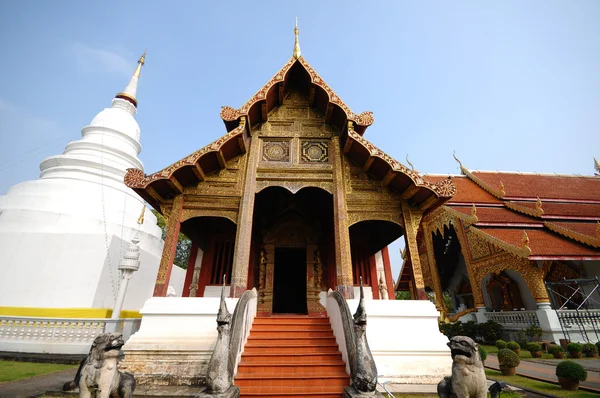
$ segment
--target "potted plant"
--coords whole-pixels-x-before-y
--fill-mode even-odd
[[[563,347],[559,345],[552,344],[548,349],[548,353],[552,354],[556,359],[563,359],[564,357],[564,351],[565,351]]]
[[[585,369],[579,364],[572,361],[566,360],[562,361],[557,365],[555,374],[558,378],[559,383],[563,389],[570,390],[577,390],[579,387],[579,382],[587,380],[587,373]]]
[[[517,354],[517,357],[520,353],[520,345],[517,343],[513,341],[511,341],[507,343],[507,349],[511,350]]]
[[[587,343],[582,346],[582,350],[583,354],[587,357],[598,357],[598,349],[596,345],[592,343]]]
[[[496,341],[495,344],[498,349],[498,350],[507,348],[507,342],[503,340],[500,339]]]
[[[480,345],[478,349],[479,351],[480,358],[482,362],[482,363],[485,367],[485,360],[487,359],[487,355],[488,355],[487,351],[484,347]]]
[[[500,369],[503,375],[508,376],[515,375],[516,371],[516,367],[520,364],[520,360],[517,354],[513,350],[507,349],[500,349],[497,355],[498,360]]]
[[[567,345],[567,350],[571,358],[580,358],[582,357],[582,353],[583,347],[581,344],[572,342]]]
[[[535,342],[529,342],[531,343],[527,343],[526,348],[531,354],[532,358],[541,358],[542,356],[541,345]]]

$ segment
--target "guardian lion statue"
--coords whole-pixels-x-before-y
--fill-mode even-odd
[[[451,351],[451,355],[453,360],[451,377],[446,377],[438,384],[437,391],[440,398],[487,398],[487,383],[483,365],[479,353],[478,344],[474,342],[471,338],[464,336],[456,336],[451,338],[448,344]]]
[[[89,353],[87,357],[83,359],[73,382],[66,383],[62,390],[68,390],[79,386],[79,398],[131,398],[136,387],[136,383],[133,374],[122,372],[118,370],[118,358],[120,350],[124,343],[121,333],[114,332],[100,334],[95,338]]]

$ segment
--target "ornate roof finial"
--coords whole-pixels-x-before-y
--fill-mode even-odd
[[[538,217],[540,217],[544,214],[544,210],[542,208],[542,202],[540,198],[538,196],[535,205],[535,212]]]
[[[144,217],[146,208],[146,206],[144,203],[140,216],[137,221],[138,225],[142,225],[144,221]]]
[[[459,164],[461,171],[462,174],[465,174],[463,170],[464,168],[461,161],[457,158],[455,153],[457,152],[453,151],[453,156],[454,158]]]
[[[138,81],[140,77],[142,67],[145,63],[146,49],[138,61],[138,64],[134,72],[132,77],[129,82],[124,91],[120,92],[114,97],[122,99],[131,102],[136,108],[138,103],[136,97],[137,93]]]
[[[296,16],[296,22],[294,30],[295,38],[294,48],[293,53],[293,57],[296,59],[300,58],[301,54],[301,52],[299,42],[299,32],[297,20],[298,20]]]
[[[600,163],[594,156],[594,164],[596,172],[595,174],[599,176],[600,176]]]
[[[412,163],[409,161],[408,154],[406,156],[406,160],[409,165],[411,166],[411,170],[414,171],[414,167]]]
[[[471,216],[472,218],[477,219],[477,209],[474,203],[473,204],[471,210]]]
[[[600,220],[597,224],[596,233],[597,239],[600,240]]]
[[[502,181],[500,181],[500,186],[499,191],[503,197],[504,195],[505,197],[506,192],[505,194],[505,189],[504,185]]]
[[[529,246],[530,241],[528,236],[526,232],[527,231],[523,231],[522,242],[522,246],[523,248],[528,250],[531,251],[530,247]]]

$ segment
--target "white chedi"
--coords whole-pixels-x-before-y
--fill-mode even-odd
[[[0,280],[0,302],[4,306],[56,308],[113,308],[119,281],[118,263],[136,230],[140,227],[140,269],[132,278],[132,286],[125,301],[124,309],[138,310],[152,293],[162,250],[161,232],[152,213],[148,211],[143,225],[137,225],[137,220],[144,203],[137,194],[125,186],[123,179],[127,168],[144,169],[138,156],[141,150],[139,125],[135,119],[137,82],[144,60],[142,56],[128,88],[113,99],[112,106],[101,111],[90,124],[82,129],[82,139],[67,144],[63,154],[50,157],[42,161],[40,179],[24,182],[11,187],[5,196],[0,196],[0,270],[3,276]]]

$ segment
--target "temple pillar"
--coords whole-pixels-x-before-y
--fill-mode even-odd
[[[353,289],[353,278],[348,219],[347,215],[346,192],[344,182],[344,172],[342,162],[340,147],[339,137],[333,137],[331,148],[333,163],[333,202],[335,258],[337,281],[337,289],[346,298],[353,298],[354,294]]]
[[[432,234],[428,227],[423,224],[423,234],[425,241],[427,259],[428,257],[429,270],[436,298],[436,301],[440,310],[444,312],[445,315],[448,314],[448,308],[446,308],[445,301],[443,296],[443,292],[439,275],[437,264],[433,247]]]
[[[530,262],[531,271],[524,275],[526,282],[531,293],[536,302],[537,308],[550,308],[550,302],[544,280],[545,276],[545,271],[539,268],[535,262]]]
[[[252,231],[253,215],[256,191],[256,171],[259,158],[260,141],[256,136],[250,140],[250,147],[245,179],[244,183],[243,194],[241,198],[236,234],[235,248],[232,271],[231,288],[231,297],[239,298],[247,288],[248,269],[250,258]],[[243,118],[241,123],[245,123]]]
[[[417,236],[423,213],[417,209],[413,209],[404,199],[402,202],[402,210],[405,227],[405,240],[407,249],[411,260],[415,285],[416,294],[416,298],[420,300],[427,300],[426,296],[423,275],[418,251]]]
[[[166,224],[166,234],[163,251],[156,280],[153,297],[166,297],[171,271],[175,256],[180,229],[181,221],[180,223],[183,206],[183,193],[174,198],[172,207],[169,213]]]
[[[190,297],[190,286],[192,283],[194,271],[194,266],[196,259],[198,248],[197,243],[192,243],[190,251],[184,284],[182,293],[182,297]]]
[[[395,296],[394,283],[392,275],[390,258],[389,256],[388,245],[381,250],[384,267],[385,277],[387,286],[388,298],[390,300],[395,300]]]

